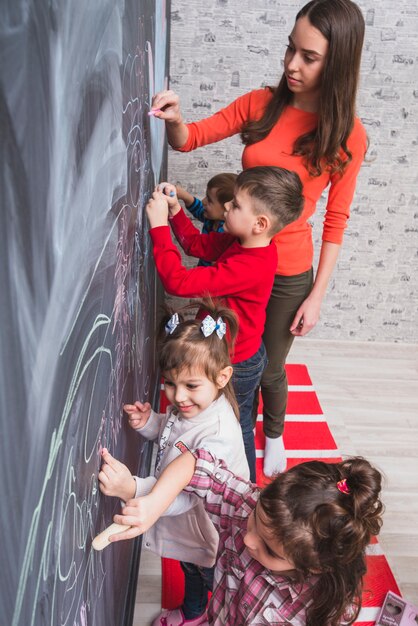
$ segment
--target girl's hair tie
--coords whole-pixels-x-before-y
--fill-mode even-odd
[[[202,333],[206,337],[210,336],[215,331],[217,335],[221,340],[226,333],[226,324],[220,316],[216,321],[208,314],[203,320],[201,326]]]
[[[171,335],[175,330],[179,324],[179,316],[177,312],[175,312],[168,321],[165,326],[165,331],[167,335]]]
[[[351,493],[351,492],[347,484],[347,479],[345,478],[336,483],[337,488],[340,492],[345,494],[347,495]]]

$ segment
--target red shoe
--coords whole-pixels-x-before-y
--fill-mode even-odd
[[[152,622],[152,626],[209,626],[207,619],[206,611],[200,616],[196,618],[189,620],[185,619],[183,612],[180,608],[172,610],[165,610]]]

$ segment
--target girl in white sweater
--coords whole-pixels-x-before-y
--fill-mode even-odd
[[[229,353],[231,348],[226,339],[227,325],[229,342],[233,344],[237,329],[236,317],[233,311],[206,301],[197,304],[205,311],[204,319],[183,319],[177,312],[164,322],[164,334],[159,346],[159,359],[166,395],[170,404],[165,414],[156,414],[150,404],[138,402],[124,406],[131,426],[144,437],[159,443],[154,476],[143,478],[133,477],[128,468],[104,451],[102,468],[99,474],[100,488],[105,495],[116,496],[125,501],[149,493],[163,469],[186,449],[206,448],[213,455],[224,460],[233,473],[248,479],[249,474],[239,422],[237,405],[231,383],[232,369]],[[153,621],[153,626],[168,624],[172,626],[203,626],[207,624],[206,609],[208,594],[213,584],[213,572],[218,543],[218,535],[201,502],[195,494],[182,493],[145,535],[144,546],[165,557],[180,560],[185,576],[185,596],[182,606],[172,611],[164,611]]]

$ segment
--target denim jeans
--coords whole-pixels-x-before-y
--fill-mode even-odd
[[[208,594],[213,588],[214,567],[203,567],[187,562],[181,562],[181,566],[185,576],[185,595],[182,607],[185,618],[188,620],[194,619],[202,615],[206,608],[208,601]]]
[[[250,471],[250,480],[256,483],[256,459],[255,444],[253,430],[253,406],[255,402],[255,395],[258,394],[261,377],[264,370],[267,364],[267,357],[264,343],[262,343],[259,349],[253,356],[246,360],[233,365],[233,371],[232,382],[239,408],[240,414],[240,423],[243,436],[245,451]]]

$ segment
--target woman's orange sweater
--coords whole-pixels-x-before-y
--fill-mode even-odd
[[[295,275],[308,270],[312,266],[313,256],[312,227],[308,221],[316,209],[317,202],[323,191],[329,186],[329,190],[324,222],[322,240],[341,244],[349,215],[349,211],[355,189],[357,175],[365,155],[367,143],[366,131],[357,117],[353,129],[346,144],[352,155],[352,160],[345,169],[343,176],[338,174],[330,175],[327,170],[317,177],[310,176],[301,156],[292,155],[294,142],[300,136],[314,128],[317,122],[317,114],[287,106],[269,135],[261,141],[244,148],[242,156],[243,169],[260,165],[274,165],[299,173],[304,188],[305,206],[301,217],[278,233],[274,238],[278,251],[278,262],[277,273],[284,275]],[[246,121],[260,119],[272,95],[268,88],[253,91],[240,97],[225,108],[208,118],[187,125],[189,133],[187,142],[179,150],[186,152],[208,144],[216,142],[241,132]]]

